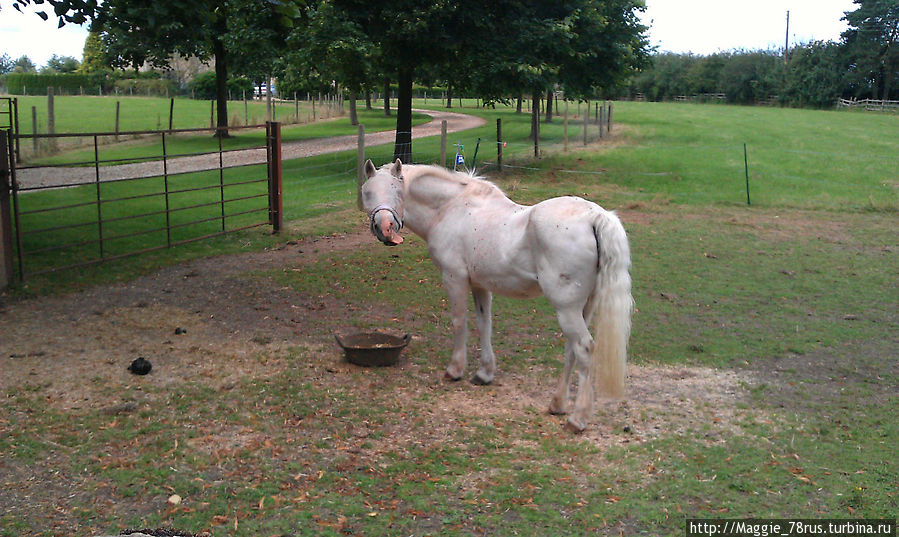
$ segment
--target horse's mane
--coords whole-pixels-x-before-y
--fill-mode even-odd
[[[499,187],[487,180],[482,176],[477,176],[475,170],[467,172],[462,172],[449,170],[440,166],[432,165],[413,165],[409,166],[404,166],[404,177],[408,180],[414,180],[420,176],[426,174],[461,186],[472,195],[481,196],[487,196],[493,193],[497,193],[504,195]]]

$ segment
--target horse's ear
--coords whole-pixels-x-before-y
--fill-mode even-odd
[[[376,168],[370,158],[365,163],[363,169],[365,177],[369,178],[373,177],[376,173]]]
[[[395,177],[400,178],[402,178],[402,164],[401,159],[397,158],[394,164],[392,169],[392,173]]]

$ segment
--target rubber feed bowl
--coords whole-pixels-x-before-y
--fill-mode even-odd
[[[407,346],[411,339],[411,335],[397,336],[380,333],[359,333],[347,336],[334,335],[338,345],[343,349],[347,361],[360,366],[388,366],[395,365],[398,361],[402,350]]]

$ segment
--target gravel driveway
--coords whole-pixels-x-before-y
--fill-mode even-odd
[[[40,167],[18,170],[16,176],[19,188],[52,187],[94,182],[97,173],[93,167]],[[282,159],[287,160],[354,149],[357,145],[357,134],[344,136],[306,140],[282,144]],[[428,110],[414,110],[432,117],[432,121],[413,127],[413,138],[422,138],[441,134],[441,120],[447,120],[447,132],[456,132],[478,127],[486,123],[484,119],[460,113]],[[163,175],[163,161],[152,161],[139,163],[99,167],[100,182]],[[167,170],[169,174],[215,169],[219,169],[219,157],[217,153],[203,155],[175,158],[167,160]],[[222,154],[223,167],[231,167],[266,163],[266,152],[264,148],[229,151]],[[395,135],[394,130],[366,134],[366,148],[394,142]]]

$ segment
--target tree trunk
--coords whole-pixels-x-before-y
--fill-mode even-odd
[[[452,85],[448,83],[446,97],[447,97],[446,108],[452,108]]]
[[[520,93],[517,99],[516,111],[516,114],[521,114],[522,112],[522,105],[523,97]]]
[[[358,125],[358,121],[356,105],[357,96],[356,92],[350,92],[350,101],[349,105],[350,113],[350,119],[351,125],[355,126]]]
[[[528,137],[529,140],[534,140],[536,136],[538,136],[539,131],[540,99],[541,90],[537,90],[532,93],[532,106],[531,115],[532,117],[530,133]]]
[[[553,107],[554,95],[552,89],[548,89],[546,96],[546,108],[545,123],[552,123],[553,115]]]
[[[413,73],[411,67],[402,67],[398,74],[399,90],[397,108],[397,118],[394,160],[398,159],[407,164],[412,162],[412,93]]]
[[[216,126],[220,129],[216,131],[216,135],[225,138],[229,137],[228,131],[227,94],[227,57],[224,43],[218,38],[213,39],[214,65],[216,76],[216,106],[217,110],[216,119]]]
[[[391,116],[390,109],[390,82],[389,78],[385,78],[384,83],[384,116]]]
[[[365,95],[365,109],[371,111],[369,110],[373,110],[372,104],[371,91],[366,90]]]

